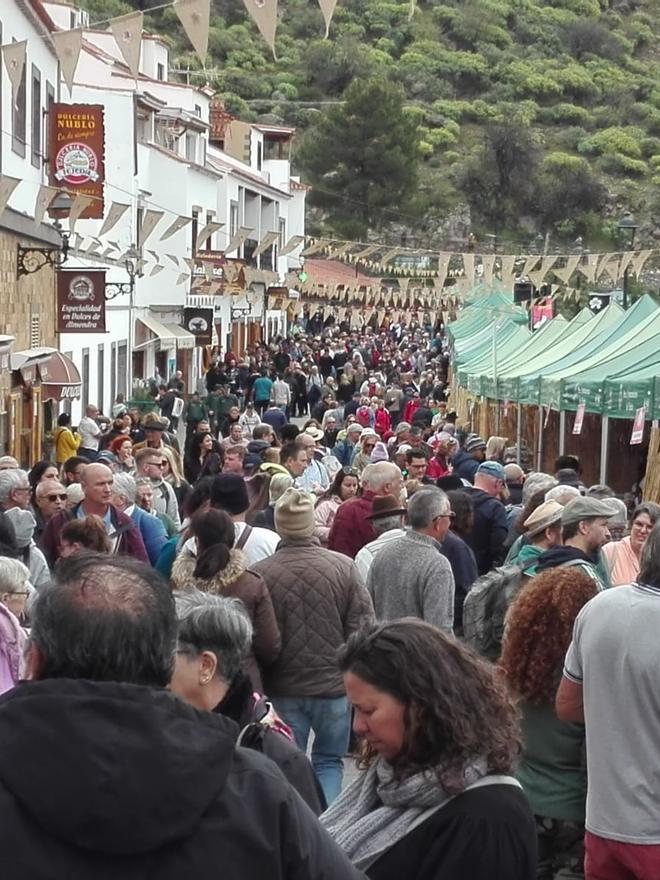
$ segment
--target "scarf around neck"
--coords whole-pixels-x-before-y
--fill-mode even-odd
[[[386,851],[404,837],[421,815],[431,808],[440,808],[455,797],[443,787],[433,770],[417,773],[399,781],[395,780],[393,768],[381,758],[376,761],[351,784],[346,788],[320,818],[322,824],[356,867],[364,870]],[[478,759],[463,770],[463,787],[472,785],[487,774],[485,759]]]

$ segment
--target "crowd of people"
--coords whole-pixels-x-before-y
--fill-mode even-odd
[[[53,458],[25,470],[10,456],[0,458],[0,777],[9,879],[45,876],[50,862],[62,876],[203,876],[221,864],[226,877],[326,878],[520,880],[567,878],[651,880],[660,876],[659,799],[654,761],[656,604],[660,595],[660,506],[647,502],[630,509],[607,485],[584,486],[575,456],[560,456],[551,474],[530,470],[527,451],[498,436],[483,439],[458,422],[448,391],[450,353],[444,336],[413,325],[384,331],[302,333],[214,359],[200,388],[186,397],[181,373],[154,387],[147,413],[117,400],[108,419],[90,404],[76,429],[63,412],[54,435]],[[346,758],[353,754],[358,768],[345,780]]]

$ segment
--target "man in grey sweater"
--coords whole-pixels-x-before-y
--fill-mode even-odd
[[[380,552],[369,569],[367,585],[373,599],[377,620],[385,621],[410,616],[417,617],[448,632],[453,629],[454,578],[448,561],[440,552],[439,546],[448,531],[452,515],[449,500],[444,492],[434,487],[426,487],[414,493],[408,505],[407,518],[411,530],[402,537],[391,541]]]

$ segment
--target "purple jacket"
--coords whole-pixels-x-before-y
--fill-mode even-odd
[[[109,505],[111,513],[111,521],[115,532],[118,536],[115,553],[130,556],[149,564],[149,559],[141,533],[131,519],[113,505]],[[64,510],[54,515],[47,523],[40,540],[39,544],[51,569],[59,557],[60,533],[65,524],[76,517],[80,504],[70,511]]]
[[[17,684],[23,673],[23,663],[24,651],[27,637],[18,620],[7,607],[0,603],[0,695],[11,689]]]

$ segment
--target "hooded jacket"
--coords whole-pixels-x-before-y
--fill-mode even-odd
[[[70,880],[131,880],[221,877],[230,880],[351,880],[359,877],[276,767],[256,751],[234,747],[238,727],[218,714],[197,711],[164,690],[128,684],[61,679],[24,683],[0,698],[0,838],[3,880],[38,880],[54,877]]]
[[[536,568],[536,573],[540,573],[549,569],[556,567],[570,565],[578,568],[597,582],[599,590],[609,586],[609,581],[603,577],[595,560],[578,548],[567,545],[563,545],[549,549],[539,556]]]
[[[468,542],[475,554],[478,570],[480,575],[486,574],[494,567],[502,563],[506,555],[505,543],[508,533],[508,527],[506,511],[500,500],[490,495],[482,489],[467,486],[465,490],[472,500],[474,509],[474,523]]]
[[[464,449],[459,449],[452,458],[453,468],[453,472],[462,478],[468,480],[473,484],[475,475],[480,463],[470,455]]]

